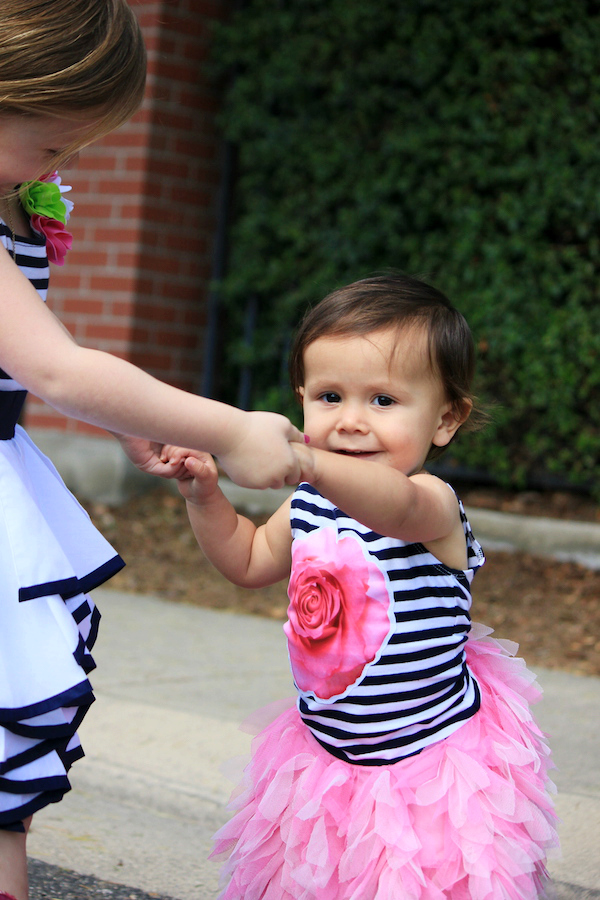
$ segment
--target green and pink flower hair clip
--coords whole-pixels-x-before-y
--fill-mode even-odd
[[[19,189],[19,195],[23,208],[29,216],[32,229],[46,239],[48,260],[56,265],[63,266],[66,252],[72,247],[72,236],[65,228],[73,208],[73,203],[62,195],[71,190],[71,186],[63,184],[57,172],[42,176],[39,180],[24,182]]]

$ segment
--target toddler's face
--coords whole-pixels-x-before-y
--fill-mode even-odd
[[[410,476],[421,469],[432,444],[445,447],[458,427],[440,380],[430,369],[427,332],[421,327],[409,327],[398,332],[394,329],[387,329],[362,336],[324,336],[309,344],[304,353],[305,382],[302,391],[305,432],[310,435],[311,446],[388,465]]]

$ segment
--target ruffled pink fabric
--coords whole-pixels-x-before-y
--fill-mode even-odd
[[[483,691],[481,711],[448,738],[399,763],[377,767],[351,765],[332,756],[319,745],[301,721],[295,707],[282,713],[253,741],[253,758],[245,773],[245,783],[231,804],[236,815],[215,836],[213,857],[226,855],[220,900],[533,900],[542,895],[547,881],[546,857],[559,847],[549,779],[550,755],[544,739],[528,708],[542,693],[522,661],[511,657],[503,644],[488,637],[469,641],[467,659]]]
[[[50,218],[33,213],[30,220],[32,228],[38,233],[46,238],[46,245],[48,261],[60,266],[64,265],[66,253],[71,249],[73,241],[73,237],[71,233],[66,230],[62,222],[58,220]]]

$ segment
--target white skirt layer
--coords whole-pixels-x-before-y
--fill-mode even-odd
[[[66,774],[72,762],[83,755],[76,730],[94,698],[87,675],[95,666],[90,652],[96,638],[99,614],[87,592],[105,581],[124,565],[120,558],[93,525],[86,512],[68,490],[51,462],[41,453],[19,425],[13,439],[0,441],[0,600],[2,619],[0,634],[0,826],[16,822],[50,802],[60,799],[70,786]]]

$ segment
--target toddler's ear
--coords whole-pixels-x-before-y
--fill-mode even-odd
[[[458,407],[453,410],[453,413],[458,422],[459,427],[465,423],[471,414],[473,407],[473,401],[469,398],[462,398]]]
[[[452,439],[459,428],[468,418],[471,412],[473,404],[470,399],[464,398],[459,409],[452,405],[449,405],[442,414],[440,421],[432,442],[435,446],[442,447],[447,446]]]

